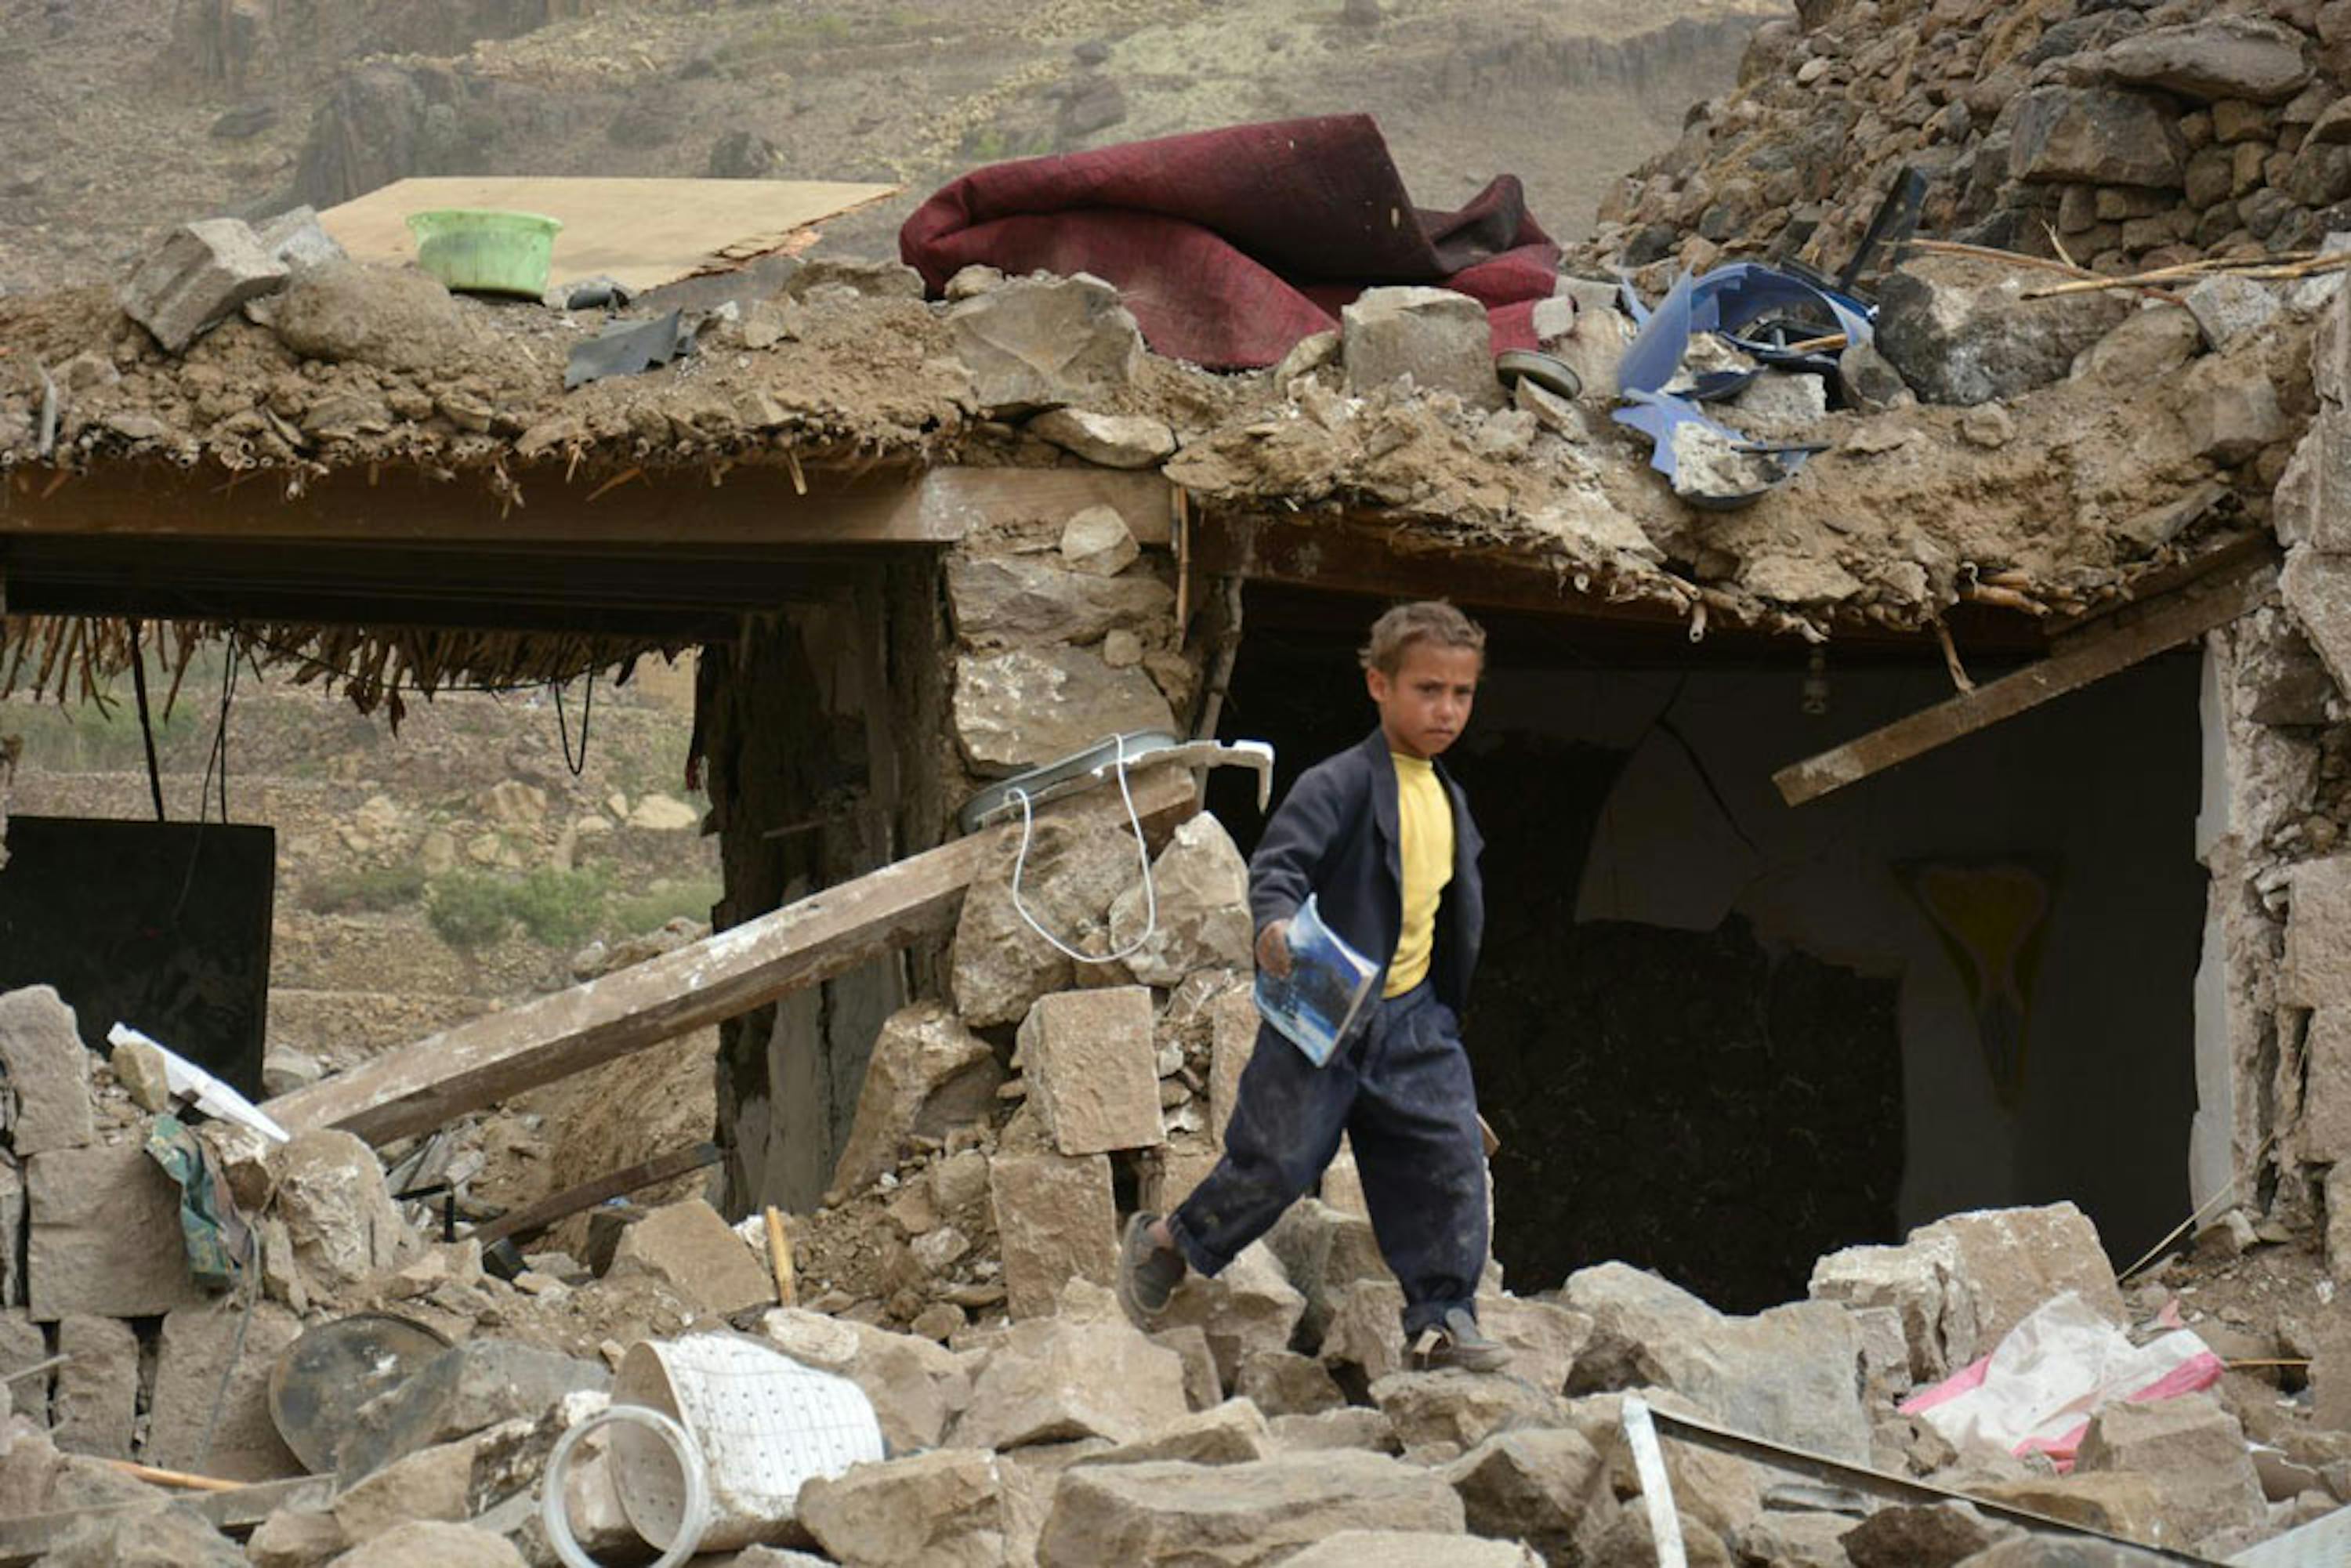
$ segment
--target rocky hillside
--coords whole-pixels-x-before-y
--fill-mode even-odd
[[[1928,177],[1921,232],[2064,260],[2104,273],[2155,268],[2203,257],[2263,256],[2309,250],[2351,220],[2351,3],[2295,0],[2217,5],[2202,0],[2116,5],[2095,0],[1804,0],[1802,22],[1777,17],[1754,33],[1733,90],[1695,109],[1680,141],[1617,183],[1603,202],[1592,255],[1645,264],[1669,257],[1699,268],[1723,257],[1797,255],[1841,267],[1900,167]]]
[[[903,214],[938,183],[976,163],[1261,118],[1364,109],[1379,114],[1420,201],[1449,205],[1504,170],[1525,177],[1538,214],[1561,234],[1582,234],[1606,180],[1671,141],[1689,102],[1728,83],[1748,34],[1780,7],[1764,0],[1578,0],[1568,5],[1463,0],[1405,6],[1391,0],[1059,1],[1010,13],[963,0],[913,6],[865,0],[716,4],[713,0],[0,0],[0,145],[17,150],[0,162],[0,291],[111,278],[162,226],[220,211],[267,212],[300,200],[324,207],[408,173],[516,172],[820,177],[904,183],[904,196],[838,226],[831,243],[849,252],[889,253]]]

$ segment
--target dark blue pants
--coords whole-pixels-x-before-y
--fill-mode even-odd
[[[1468,1059],[1458,1038],[1458,1021],[1425,985],[1377,1006],[1367,1025],[1320,1070],[1276,1030],[1261,1026],[1254,1053],[1241,1079],[1221,1161],[1169,1218],[1169,1228],[1192,1268],[1212,1277],[1262,1235],[1320,1176],[1349,1134],[1381,1253],[1404,1289],[1404,1329],[1408,1341],[1456,1306],[1471,1310],[1489,1244],[1485,1165]]]

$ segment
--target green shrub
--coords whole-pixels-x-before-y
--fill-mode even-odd
[[[431,883],[427,894],[427,916],[435,932],[451,946],[466,951],[504,936],[512,920],[505,880],[490,873],[460,870]]]
[[[601,925],[604,916],[605,878],[602,873],[586,870],[568,872],[544,866],[527,873],[518,882],[507,884],[507,908],[537,942],[550,947],[569,947],[580,942]]]
[[[424,895],[426,879],[421,867],[409,865],[326,871],[312,878],[303,890],[301,901],[305,907],[319,914],[382,913],[413,904]]]
[[[707,921],[723,891],[720,879],[714,874],[680,881],[656,880],[637,894],[616,894],[611,898],[608,926],[619,936],[633,936],[656,930],[674,917],[684,916],[696,921]]]

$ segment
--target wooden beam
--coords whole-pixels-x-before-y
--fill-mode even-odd
[[[454,544],[470,548],[518,544],[685,546],[935,545],[953,543],[974,530],[1037,522],[1058,523],[1085,506],[1106,505],[1120,512],[1142,543],[1164,544],[1170,538],[1175,487],[1158,474],[1091,467],[895,469],[852,476],[809,468],[804,493],[786,466],[764,460],[714,469],[634,469],[624,479],[584,471],[567,480],[564,460],[513,466],[513,504],[476,476],[436,478],[407,464],[346,468],[307,477],[298,495],[289,495],[285,476],[139,460],[103,464],[85,473],[21,466],[0,483],[0,538],[12,534],[119,535]]]
[[[318,1475],[261,1483],[224,1490],[175,1495],[171,1500],[174,1506],[193,1511],[222,1532],[235,1536],[247,1535],[273,1513],[284,1509],[322,1509],[333,1499],[335,1478]],[[0,1568],[26,1568],[54,1550],[77,1527],[112,1516],[154,1507],[152,1502],[145,1501],[0,1519]]]
[[[2274,559],[2264,556],[2169,596],[2137,605],[2126,623],[2076,634],[2058,653],[2038,663],[1776,772],[1772,779],[1789,805],[1801,805],[2108,676],[2226,624],[2261,604],[2276,584]]]
[[[569,1217],[612,1198],[717,1164],[723,1155],[716,1144],[705,1140],[578,1185],[472,1228],[467,1236],[486,1249],[502,1240],[543,1231]]]
[[[943,925],[989,853],[1021,831],[1010,825],[940,845],[655,958],[506,1011],[475,1019],[266,1103],[268,1113],[294,1132],[334,1125],[375,1142],[438,1128],[457,1115],[759,1007],[792,990],[837,975]],[[1196,800],[1189,772],[1165,765],[1134,777],[1134,806],[1148,820],[1190,810]]]

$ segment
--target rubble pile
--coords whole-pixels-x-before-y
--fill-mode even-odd
[[[2262,257],[2312,250],[2351,222],[2351,9],[2308,0],[2222,7],[2192,0],[2116,6],[2085,0],[2018,7],[1980,0],[1823,0],[1757,28],[1732,91],[1695,108],[1679,143],[1624,178],[1603,204],[1592,252],[1641,267],[1668,257],[1699,271],[1729,257],[1801,256],[1834,271],[1851,256],[1897,169],[1907,166],[1928,177],[1921,233],[2071,261],[2102,273],[2149,270],[2205,257]]]

